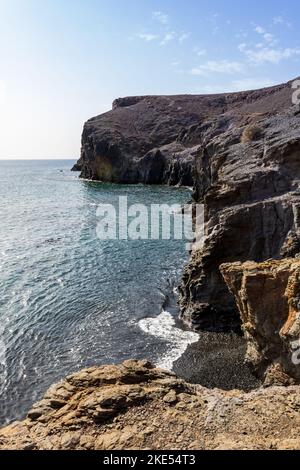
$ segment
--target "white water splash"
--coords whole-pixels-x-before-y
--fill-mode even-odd
[[[167,311],[163,310],[161,314],[153,318],[146,318],[139,321],[139,327],[146,333],[169,342],[170,344],[168,351],[164,354],[156,364],[158,366],[172,371],[173,363],[180,358],[190,344],[197,342],[199,338],[198,334],[191,331],[184,331],[174,325],[176,325],[174,317]]]
[[[7,368],[6,351],[6,347],[5,343],[3,339],[4,333],[4,327],[0,325],[0,396],[1,396],[5,388],[7,379]]]
[[[25,309],[28,305],[28,302],[30,298],[31,293],[31,289],[26,290],[28,291],[23,292],[21,299],[21,304]]]

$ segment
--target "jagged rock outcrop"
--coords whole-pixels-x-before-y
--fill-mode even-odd
[[[277,383],[286,384],[300,383],[300,259],[288,259],[258,263],[252,262],[223,264],[220,269],[227,285],[234,296],[239,309],[247,342],[247,352],[246,359],[252,366],[257,374],[264,379],[266,385]]]
[[[205,239],[203,248],[193,253],[190,261],[184,272],[180,293],[180,300],[183,319],[192,326],[197,327],[207,326],[213,328],[231,325],[238,319],[234,298],[229,292],[219,270],[221,263],[250,260],[260,262],[271,258],[278,259],[294,256],[300,252],[300,227],[299,223],[300,197],[299,187],[300,177],[300,106],[291,106],[290,108],[271,117],[259,119],[256,123],[260,130],[251,141],[245,139],[245,126],[233,128],[209,141],[202,149],[196,160],[195,200],[205,206]]]
[[[194,179],[195,159],[205,143],[210,139],[237,126],[245,125],[264,116],[269,116],[291,105],[291,83],[256,91],[215,95],[148,96],[120,98],[114,101],[112,111],[90,119],[84,126],[82,137],[82,146],[81,157],[74,169],[80,169],[83,178],[122,183],[172,184],[193,185]]]
[[[71,171],[77,172],[81,172],[82,171],[83,163],[81,157],[73,166],[71,169]]]
[[[71,375],[60,383],[51,387],[42,401],[33,407],[24,421],[14,423],[0,430],[0,449],[48,450],[61,449],[65,450],[76,449],[88,450],[139,449],[171,450],[206,449],[300,449],[300,420],[299,416],[300,400],[300,387],[271,387],[246,394],[240,391],[224,392],[216,389],[208,390],[200,386],[190,385],[179,379],[172,373],[154,368],[146,361],[127,361],[119,366],[94,367]]]

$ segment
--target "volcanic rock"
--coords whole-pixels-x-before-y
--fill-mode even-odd
[[[300,106],[294,106],[289,109],[274,116],[257,120],[261,133],[252,141],[241,141],[245,127],[236,127],[212,139],[203,147],[196,160],[195,200],[204,205],[205,221],[205,240],[202,248],[194,251],[184,272],[180,292],[180,301],[183,319],[191,326],[198,328],[203,327],[217,329],[237,326],[238,316],[234,298],[228,290],[219,270],[221,263],[251,261],[260,262],[270,259],[280,259],[297,255],[300,251],[300,194],[299,190],[300,176]]]
[[[120,183],[134,183],[184,185],[193,186],[194,176],[195,160],[204,143],[216,136],[237,126],[246,125],[264,117],[270,116],[290,106],[292,97],[291,83],[249,92],[212,95],[143,96],[120,98],[114,101],[112,110],[87,121],[83,128],[81,157],[74,169],[80,169],[82,178]]]

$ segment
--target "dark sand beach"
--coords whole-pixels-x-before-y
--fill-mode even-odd
[[[255,389],[261,385],[260,381],[254,376],[245,361],[246,344],[245,340],[242,336],[235,333],[218,333],[199,331],[199,341],[188,346],[186,350],[180,358],[173,364],[173,369],[176,374],[191,383],[196,383],[209,388],[218,388],[226,390],[237,389],[248,391]]]

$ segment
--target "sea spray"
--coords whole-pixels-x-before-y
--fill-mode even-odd
[[[143,319],[139,321],[139,327],[146,333],[160,339],[165,340],[169,343],[169,348],[156,363],[156,366],[171,370],[175,361],[180,358],[190,344],[197,342],[200,336],[196,333],[191,331],[186,331],[176,327],[176,322],[174,316],[164,309],[158,316],[153,318],[151,317]]]

